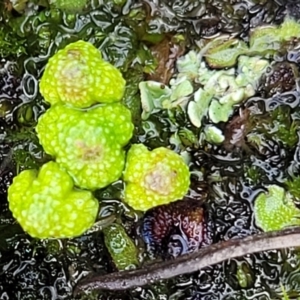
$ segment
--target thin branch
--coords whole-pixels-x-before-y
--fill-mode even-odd
[[[157,281],[171,278],[180,275],[192,273],[201,269],[233,258],[240,257],[250,254],[270,250],[294,247],[300,246],[300,227],[289,228],[284,230],[258,234],[239,239],[233,239],[228,241],[222,242],[208,246],[190,254],[183,255],[173,260],[151,264],[139,269],[117,272],[104,275],[99,275],[95,274],[79,282],[75,290],[75,294],[85,291],[98,290],[125,290],[131,288],[152,284]]]

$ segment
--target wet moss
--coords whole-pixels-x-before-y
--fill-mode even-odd
[[[1,65],[9,61],[18,67],[12,73],[1,68],[0,81],[0,140],[2,144],[0,148],[1,199],[0,230],[1,243],[0,248],[2,272],[0,276],[0,295],[7,295],[14,300],[17,292],[22,299],[50,299],[54,297],[73,299],[72,293],[74,285],[87,273],[96,272],[104,274],[113,271],[109,255],[106,251],[102,233],[98,231],[64,242],[57,240],[58,245],[50,245],[49,241],[37,241],[24,234],[16,224],[7,207],[6,190],[13,176],[22,170],[42,165],[49,159],[38,144],[34,128],[38,118],[48,107],[38,91],[38,84],[47,61],[57,50],[80,39],[91,42],[103,52],[103,57],[121,70],[127,82],[123,103],[131,110],[135,126],[135,133],[131,143],[143,143],[150,148],[165,146],[185,154],[195,176],[203,176],[191,191],[188,197],[206,202],[211,214],[209,221],[214,225],[214,242],[251,234],[259,231],[253,221],[253,211],[254,199],[264,185],[285,183],[285,189],[298,198],[297,192],[300,161],[298,131],[300,97],[291,78],[283,80],[281,75],[292,74],[284,61],[297,63],[297,40],[287,43],[287,47],[275,56],[270,56],[274,70],[253,97],[240,105],[250,111],[249,117],[230,123],[240,114],[239,107],[235,107],[228,122],[219,122],[217,128],[231,133],[226,136],[228,142],[235,133],[242,133],[242,141],[232,146],[210,144],[201,137],[199,128],[194,127],[189,120],[184,106],[174,108],[168,111],[154,113],[146,120],[141,121],[141,105],[138,86],[157,66],[152,52],[167,48],[171,51],[172,47],[159,45],[167,36],[179,34],[184,40],[185,50],[197,49],[197,41],[201,38],[210,38],[223,34],[233,34],[248,44],[250,29],[265,24],[276,26],[282,22],[285,15],[298,14],[290,2],[276,1],[174,1],[104,1],[91,1],[83,12],[71,14],[43,5],[37,1],[30,1],[25,10],[16,11],[7,0],[2,2],[0,12],[4,31],[0,37]],[[300,290],[299,267],[299,254],[291,249],[257,254],[207,268],[189,276],[184,276],[136,290],[119,293],[104,292],[76,298],[97,299],[156,299],[160,298],[187,299],[246,299],[255,297],[261,299],[282,299],[283,295],[280,286],[281,282],[290,298],[295,297]],[[144,214],[138,214],[122,203],[123,182],[119,181],[94,193],[104,204],[99,214],[99,220],[108,216],[121,220],[142,253],[146,251],[137,228]],[[4,161],[8,153],[12,154],[8,164]],[[174,69],[166,75],[175,74],[178,70]],[[212,125],[204,118],[204,125]],[[200,84],[195,84],[194,90],[198,90]],[[298,78],[295,71],[295,83]]]

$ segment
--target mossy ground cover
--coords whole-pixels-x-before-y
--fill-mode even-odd
[[[143,144],[149,148],[167,147],[183,156],[191,173],[191,184],[185,200],[197,199],[202,206],[194,211],[205,211],[205,221],[213,242],[254,234],[262,230],[256,222],[254,212],[256,196],[268,195],[268,188],[275,186],[285,190],[293,200],[293,211],[299,208],[299,138],[298,134],[299,112],[298,74],[299,58],[297,54],[299,39],[279,40],[267,38],[270,30],[266,28],[256,39],[257,48],[253,50],[253,29],[264,25],[279,29],[286,16],[297,17],[297,9],[289,4],[276,1],[245,1],[234,3],[230,1],[186,1],[182,3],[162,1],[90,1],[77,2],[73,10],[66,1],[5,1],[1,3],[0,66],[0,137],[1,141],[0,154],[0,219],[1,251],[0,295],[9,299],[73,299],[73,288],[87,274],[97,272],[102,274],[116,271],[118,266],[112,259],[117,256],[107,244],[109,228],[122,228],[119,234],[109,235],[118,237],[116,245],[121,245],[122,237],[133,251],[133,265],[150,262],[154,259],[168,259],[161,253],[152,251],[146,237],[141,235],[141,222],[149,215],[134,210],[124,202],[124,182],[121,178],[105,187],[93,191],[93,195],[101,205],[97,217],[96,227],[82,236],[71,239],[37,240],[25,233],[8,208],[7,189],[14,177],[24,170],[38,169],[52,159],[40,144],[35,130],[38,120],[50,108],[39,89],[39,83],[49,59],[56,53],[71,43],[82,40],[92,43],[102,54],[102,58],[121,71],[126,83],[122,104],[130,110],[134,127],[133,135],[125,151],[133,144]],[[284,298],[296,299],[300,292],[299,253],[290,249],[258,254],[222,263],[193,274],[154,284],[141,289],[110,293],[103,292],[77,296],[82,299],[253,299],[280,299]],[[253,56],[259,55],[268,62],[268,69],[258,81],[256,77],[253,91],[229,106],[224,118],[218,122],[199,103],[201,99],[219,106],[225,106],[216,97],[210,102],[211,93],[199,100],[199,91],[207,77],[195,78],[200,70],[190,63],[198,52],[219,35],[233,34],[237,40],[228,43],[230,50],[207,51],[203,58],[206,69],[220,78],[218,63],[224,63],[224,57],[216,59],[216,53],[220,52],[231,57],[229,66],[223,66],[222,81],[213,86],[232,96],[232,82],[248,70],[238,67],[235,60],[251,50]],[[174,225],[164,242],[167,246],[163,253],[178,255],[187,241],[182,237],[187,230]],[[155,85],[165,96],[158,100],[156,89],[151,95],[153,102],[147,102],[152,110],[145,115],[139,84],[150,80],[160,83]],[[155,217],[164,224],[169,216],[179,221],[178,208],[155,212]],[[196,122],[188,113],[188,101],[198,108]],[[199,220],[185,207],[183,211],[189,220]],[[298,31],[296,26],[289,31],[293,37]],[[184,72],[187,78],[178,78]],[[237,50],[231,45],[240,45]],[[150,232],[148,237],[156,237]]]

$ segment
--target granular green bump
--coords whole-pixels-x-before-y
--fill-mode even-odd
[[[56,105],[47,110],[46,113],[39,118],[36,130],[41,144],[46,152],[54,157],[57,163],[71,175],[76,185],[81,188],[93,190],[104,187],[117,180],[121,177],[125,162],[125,152],[123,148],[128,142],[132,136],[134,126],[131,120],[131,113],[126,107],[119,103],[111,103],[113,104],[99,105],[87,110],[76,110],[64,105]]]
[[[75,107],[82,108],[88,107],[96,103],[110,103],[120,101],[124,93],[125,87],[125,82],[120,71],[109,63],[103,60],[100,51],[90,43],[80,40],[67,46],[63,49],[58,51],[54,56],[50,58],[43,75],[40,84],[40,90],[46,101],[53,105],[54,104],[63,102]]]
[[[81,235],[92,226],[96,218],[98,211],[98,202],[89,191],[78,190],[73,189],[73,182],[70,176],[54,162],[50,162],[43,165],[39,171],[33,170],[25,170],[15,177],[12,184],[8,190],[9,207],[13,214],[24,230],[33,237],[40,238],[69,238]]]
[[[171,150],[162,147],[149,151],[143,144],[135,144],[130,149],[127,156],[126,167],[124,173],[124,179],[126,183],[124,201],[128,203],[133,209],[144,211],[156,206],[169,203],[180,199],[184,197],[188,190],[190,182],[190,176],[188,167],[180,156]]]
[[[300,225],[300,211],[295,205],[290,194],[285,192],[284,188],[274,185],[269,185],[267,193],[262,193],[256,198],[254,207],[255,221],[258,227],[260,227],[263,231],[267,231],[280,230],[290,226]]]
[[[114,263],[118,270],[134,269],[138,266],[137,249],[133,242],[127,234],[122,226],[118,224],[115,224],[103,229],[105,244],[111,256]]]

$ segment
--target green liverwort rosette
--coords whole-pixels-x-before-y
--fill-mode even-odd
[[[39,171],[33,170],[25,170],[15,177],[12,184],[8,190],[8,195],[9,207],[15,217],[25,231],[33,237],[40,238],[69,238],[79,236],[92,226],[96,218],[98,210],[98,202],[89,191],[85,191],[73,188],[73,182],[70,176],[54,162],[50,162],[43,165]]]
[[[108,103],[120,101],[124,93],[126,83],[119,70],[109,63],[103,60],[100,51],[90,43],[80,40],[80,41],[70,44],[50,58],[43,75],[40,84],[40,90],[45,100],[51,104],[62,103],[66,103],[75,107],[82,108],[87,107],[99,102],[104,103]]]
[[[131,113],[126,107],[119,103],[101,105],[85,110],[76,110],[64,105],[57,105],[53,106],[43,115],[39,118],[36,130],[41,144],[46,152],[54,157],[57,163],[71,175],[76,185],[81,188],[93,190],[104,187],[121,177],[125,162],[125,152],[123,148],[128,142],[132,136],[134,126],[131,121]]]
[[[130,149],[127,156],[126,167],[124,173],[124,179],[126,183],[125,192],[125,200],[133,209],[144,211],[156,206],[169,203],[183,198],[189,189],[190,179],[189,169],[181,156],[169,149],[161,147],[150,151],[142,144],[134,144]]]
[[[269,185],[267,193],[262,193],[256,198],[254,207],[255,221],[257,225],[264,231],[280,230],[286,227],[296,225],[300,225],[300,211],[295,205],[290,194],[285,192],[284,188],[274,185]]]

